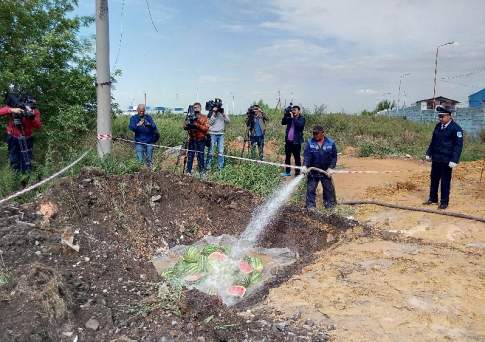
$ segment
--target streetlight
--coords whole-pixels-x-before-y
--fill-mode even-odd
[[[405,73],[401,75],[400,78],[398,90],[398,94],[397,107],[397,111],[395,112],[399,113],[400,102],[401,86],[403,78],[407,77],[408,76],[412,74],[410,73]]]
[[[436,49],[435,63],[434,80],[433,100],[433,110],[435,107],[436,87],[437,81],[437,72],[438,58],[439,48],[442,47],[449,45],[454,45],[458,44],[454,41],[450,41],[450,42],[445,43],[437,46]]]

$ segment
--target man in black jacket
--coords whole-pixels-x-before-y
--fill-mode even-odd
[[[291,162],[291,155],[293,155],[296,166],[301,166],[301,145],[304,141],[303,134],[305,123],[305,118],[301,114],[301,108],[295,104],[291,109],[291,113],[286,111],[282,119],[282,125],[286,125],[285,142],[285,164],[290,166]],[[280,175],[287,177],[291,175],[291,168],[287,167],[285,171]],[[295,171],[295,176],[299,176],[300,170],[298,167]]]
[[[460,157],[463,147],[463,130],[452,118],[451,113],[452,111],[442,106],[437,106],[436,109],[438,113],[439,122],[435,127],[430,145],[426,153],[426,160],[432,161],[430,190],[429,199],[424,204],[429,205],[438,203],[438,188],[441,181],[441,196],[439,209],[447,209],[449,202],[450,187],[452,175],[452,170],[459,163]]]

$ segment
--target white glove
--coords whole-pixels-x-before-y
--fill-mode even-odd
[[[431,157],[428,155],[426,155],[425,158],[426,161],[431,161]]]
[[[453,168],[457,166],[457,163],[452,162],[450,161],[448,165],[449,165],[449,167],[453,169]]]
[[[301,168],[302,175],[303,173],[304,175],[308,173],[309,172],[307,167],[306,166],[304,166],[302,167]]]

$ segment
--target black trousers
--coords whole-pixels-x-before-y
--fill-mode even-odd
[[[443,204],[448,205],[449,201],[450,188],[452,175],[452,168],[449,167],[447,162],[432,162],[431,173],[430,177],[431,179],[429,199],[433,202],[438,202],[438,189],[441,182],[441,196],[440,203]]]
[[[323,175],[313,175],[309,174],[307,178],[306,208],[316,208],[316,192],[319,182],[321,182],[323,187],[323,199],[325,208],[333,208],[336,204],[336,198],[335,189],[333,184],[331,178]]]
[[[286,141],[285,144],[285,164],[290,165],[291,163],[291,155],[293,155],[296,167],[297,166],[301,166],[301,160],[300,156],[301,150],[301,144],[294,144],[294,143],[290,141]],[[300,174],[300,169],[295,169],[295,174],[296,176]],[[292,168],[288,167],[286,169],[286,173],[290,173]]]
[[[11,168],[16,171],[24,173],[32,171],[32,161],[33,137],[28,137],[16,138],[10,135],[7,135],[8,152]]]

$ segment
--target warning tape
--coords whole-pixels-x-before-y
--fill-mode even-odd
[[[112,134],[108,133],[101,133],[97,135],[97,139],[100,140],[111,140],[112,138]]]
[[[24,189],[9,196],[5,198],[0,200],[0,205],[8,201],[24,194],[39,187],[53,179],[61,175],[81,161],[81,160],[85,158],[89,151],[86,151],[77,159],[73,162],[54,174],[47,178],[35,184]]]
[[[300,169],[301,171],[302,167],[301,166],[297,166],[261,160],[247,158],[230,155],[222,154],[218,153],[217,156],[222,156],[226,158],[244,161],[262,164],[280,167],[285,168]],[[165,149],[190,152],[199,153],[199,151],[182,148],[181,146],[169,146],[154,144],[144,143],[122,138],[116,137],[112,139],[131,143],[156,147]],[[399,173],[402,171],[371,171],[349,170],[333,170],[329,173],[336,174],[372,174],[395,173]]]

